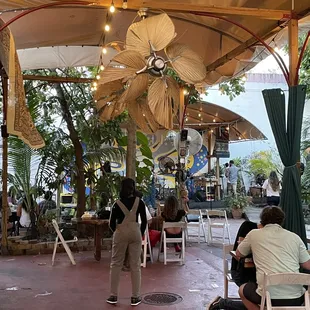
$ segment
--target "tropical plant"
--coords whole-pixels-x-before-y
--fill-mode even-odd
[[[242,211],[247,207],[248,207],[250,203],[248,197],[243,195],[236,195],[232,196],[227,196],[224,200],[225,207],[229,209],[230,210],[235,210],[237,209]]]

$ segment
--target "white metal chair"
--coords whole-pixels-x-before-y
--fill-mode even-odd
[[[146,227],[145,236],[145,237],[142,241],[142,250],[143,258],[141,263],[141,267],[146,268],[146,265],[147,257],[149,257],[151,261],[152,264],[153,262],[153,257],[151,245],[150,240],[148,227]],[[147,254],[147,249],[149,250],[149,254]]]
[[[166,266],[167,262],[179,262],[183,265],[185,262],[185,235],[186,225],[188,225],[184,222],[163,222],[163,226],[161,235],[161,239],[159,248],[158,259],[159,260],[160,255],[162,246],[163,246],[164,252],[164,263]],[[182,245],[181,251],[179,256],[176,258],[167,258],[167,243],[181,243]],[[168,228],[181,228],[181,232],[182,236],[181,237],[171,238],[167,238],[165,229],[167,229]]]
[[[309,297],[310,287],[310,275],[301,273],[275,273],[277,274],[264,275],[264,284],[262,297],[262,301],[260,306],[260,310],[263,310],[265,306],[265,301],[267,306],[267,310],[294,310],[292,309],[301,310],[310,310],[310,301]],[[268,291],[268,286],[274,286],[277,285],[308,285],[308,289],[304,295],[305,302],[303,306],[285,306],[281,307],[277,306],[272,306],[271,301],[270,293]]]
[[[55,240],[53,253],[52,258],[52,266],[54,265],[57,248],[59,244],[62,244],[70,260],[73,265],[76,265],[73,255],[68,245],[68,243],[73,243],[78,241],[77,237],[75,237],[73,238],[75,239],[66,241],[63,237],[58,225],[57,221],[53,219],[52,222],[54,228],[57,234],[57,236]],[[57,241],[60,239],[60,242]]]
[[[226,230],[227,234],[229,240],[229,244],[231,244],[231,238],[229,228],[229,224],[227,219],[227,215],[225,210],[222,211],[218,210],[205,210],[206,216],[207,214],[208,224],[208,244],[213,243],[214,238],[213,237],[212,228],[218,228],[223,230],[222,242],[224,245],[225,241],[225,232]],[[216,222],[210,217],[215,217],[222,218],[222,221]]]
[[[186,233],[186,237],[188,241],[189,239],[189,237],[192,236],[198,236],[198,242],[200,245],[201,233],[201,229],[202,231],[205,242],[207,242],[207,239],[204,225],[203,218],[201,210],[189,210],[186,217],[187,224]],[[189,228],[198,228],[198,235],[190,235],[188,229]],[[191,215],[194,219],[191,220]]]
[[[231,283],[235,283],[234,282],[232,278],[229,264],[229,260],[227,258],[229,255],[231,258],[230,253],[233,249],[233,244],[223,244],[223,261],[224,279],[224,297],[225,299],[229,298],[228,290],[229,282]]]

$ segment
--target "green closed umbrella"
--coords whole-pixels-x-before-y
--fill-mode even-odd
[[[306,245],[307,244],[304,218],[302,209],[301,194],[300,173],[296,164],[300,159],[300,149],[301,131],[306,91],[306,86],[295,86],[289,87],[289,95],[287,116],[286,120],[286,109],[284,92],[280,89],[273,89],[263,90],[263,95],[265,102],[267,112],[280,156],[284,167],[282,191],[280,205],[286,215],[284,227],[300,236]]]

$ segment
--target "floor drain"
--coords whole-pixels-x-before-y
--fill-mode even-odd
[[[181,302],[183,299],[181,296],[176,294],[163,292],[155,292],[157,293],[152,293],[143,295],[142,298],[142,302],[146,304],[158,306],[163,306],[176,304]]]

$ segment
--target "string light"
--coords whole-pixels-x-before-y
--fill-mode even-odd
[[[115,8],[113,0],[109,9],[111,13],[114,13],[115,12]]]
[[[91,87],[91,91],[94,91],[95,90],[94,87]]]
[[[128,3],[127,0],[123,0],[122,8],[125,9],[129,8],[128,7]]]
[[[241,79],[243,82],[246,82],[247,78],[248,77],[244,74]]]
[[[214,124],[216,121],[216,119],[213,119]]]
[[[229,126],[227,126],[226,129],[227,130],[229,131]]]
[[[241,136],[239,136],[238,139],[241,140]]]
[[[97,82],[93,82],[93,87],[97,87]]]
[[[107,54],[107,49],[104,47],[102,50],[103,55],[104,54]],[[107,24],[106,26],[108,26]]]
[[[145,117],[146,116],[143,112],[143,116]]]
[[[183,93],[184,95],[188,95],[188,91],[185,89],[184,88]]]
[[[211,131],[212,134],[214,132],[212,128]]]
[[[201,117],[201,113],[200,114],[199,112],[198,117]]]
[[[97,81],[98,80],[100,80],[100,75],[98,73],[96,76]]]
[[[185,121],[187,122],[188,121],[188,117],[186,117]]]
[[[103,64],[100,65],[100,69],[102,72],[105,68]]]
[[[109,32],[110,30],[110,25],[106,24],[104,28],[106,32]]]
[[[199,123],[199,127],[200,126],[203,124]]]

